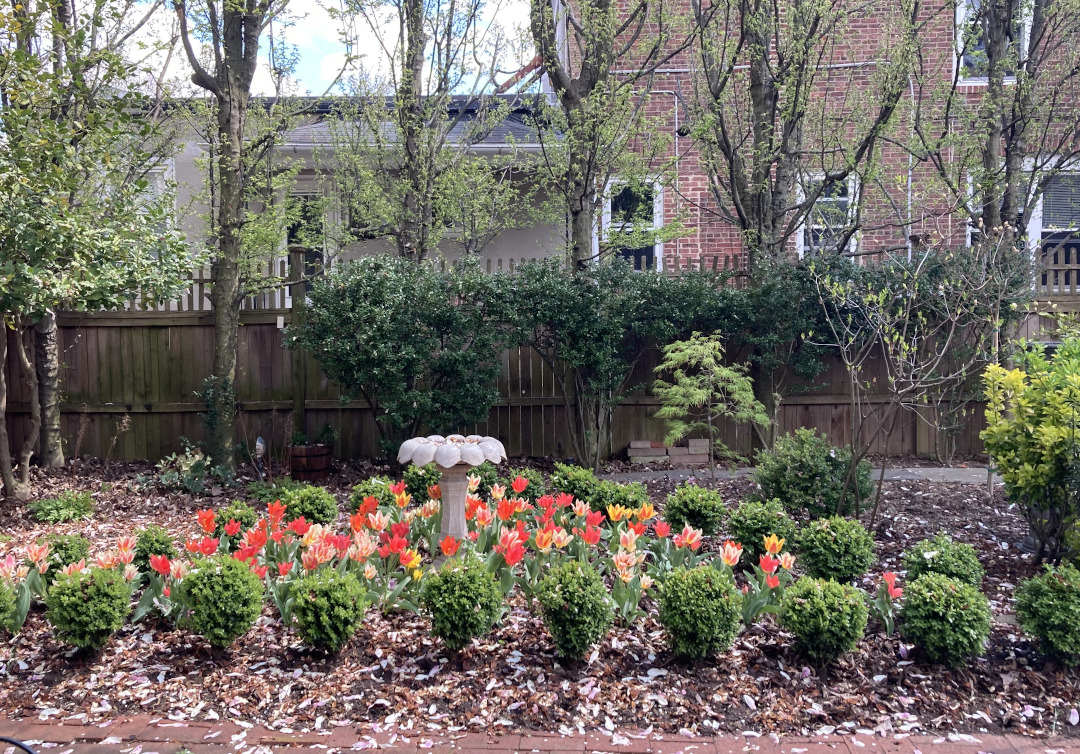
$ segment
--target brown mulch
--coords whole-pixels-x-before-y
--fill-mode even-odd
[[[1015,624],[1011,608],[1013,587],[1036,570],[1030,558],[1015,547],[1027,531],[1023,519],[999,496],[988,502],[984,486],[917,482],[888,482],[876,532],[880,566],[862,585],[875,592],[877,573],[899,567],[903,549],[941,529],[977,548],[988,575],[984,585],[996,617],[987,656],[956,671],[933,665],[900,639],[873,632],[823,675],[792,652],[790,638],[768,618],[739,636],[731,650],[709,662],[676,663],[665,648],[661,628],[653,617],[613,631],[584,663],[566,663],[556,658],[541,622],[518,595],[499,629],[456,656],[445,651],[421,616],[370,612],[365,626],[338,657],[328,659],[308,652],[268,608],[255,628],[224,655],[215,656],[200,638],[158,622],[127,625],[96,658],[56,643],[41,612],[32,612],[22,633],[0,646],[0,715],[104,720],[139,711],[179,720],[233,718],[293,729],[317,728],[345,720],[368,720],[419,732],[535,729],[539,730],[648,729],[676,732],[750,731],[805,734],[840,729],[892,732],[952,730],[1077,735],[1076,709],[1080,704],[1080,673],[1046,660]],[[82,463],[76,479],[68,472],[38,473],[34,491],[40,498],[66,487],[93,490],[97,511],[92,520],[48,527],[30,522],[22,508],[0,510],[0,557],[50,531],[83,532],[102,551],[121,535],[155,521],[179,536],[195,533],[194,510],[242,496],[242,489],[218,489],[200,499],[139,484],[137,475],[151,472],[148,465]],[[327,482],[343,501],[348,485],[380,468],[350,463]],[[718,487],[732,503],[751,491],[748,479],[711,481],[704,474],[699,483]],[[659,505],[676,483],[662,478],[646,482],[653,500]]]

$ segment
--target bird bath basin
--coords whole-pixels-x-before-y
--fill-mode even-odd
[[[466,537],[465,503],[468,486],[467,475],[472,468],[488,461],[496,464],[506,459],[505,448],[499,440],[487,436],[434,435],[426,437],[418,437],[407,440],[400,446],[397,459],[402,465],[410,463],[420,466],[433,462],[442,469],[440,488],[442,493],[441,508],[442,513],[440,539],[450,536],[460,541]]]

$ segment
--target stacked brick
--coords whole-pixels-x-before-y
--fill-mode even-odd
[[[708,449],[709,440],[705,439],[690,439],[685,446],[667,446],[662,443],[645,440],[634,440],[630,442],[627,451],[630,462],[645,464],[661,461],[667,461],[673,464],[705,464],[709,462]]]

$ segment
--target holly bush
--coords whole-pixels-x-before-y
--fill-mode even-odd
[[[502,273],[486,274],[475,260],[465,260],[442,269],[436,260],[418,263],[393,254],[367,256],[341,265],[312,281],[305,318],[287,329],[286,343],[312,353],[327,376],[342,386],[343,394],[364,397],[372,407],[385,451],[395,450],[402,440],[419,434],[422,427],[438,432],[452,432],[459,426],[485,421],[497,397],[496,382],[500,366],[499,356],[509,342],[508,318],[515,298],[508,293],[509,275]]]

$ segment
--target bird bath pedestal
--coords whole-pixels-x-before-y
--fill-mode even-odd
[[[443,471],[440,482],[441,496],[441,527],[440,540],[450,535],[460,541],[466,537],[465,501],[468,487],[467,475],[471,469],[487,461],[497,464],[506,458],[505,450],[501,442],[493,437],[452,435],[448,436],[433,435],[426,437],[413,438],[404,442],[399,449],[398,462],[402,464],[412,463],[420,467],[434,461]]]

